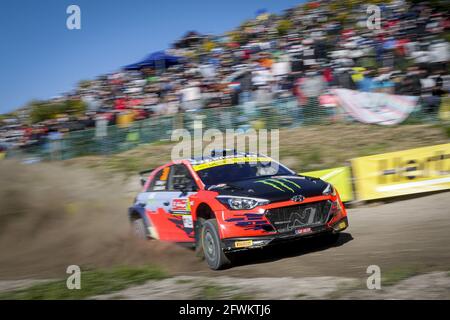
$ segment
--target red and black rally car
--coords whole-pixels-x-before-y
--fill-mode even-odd
[[[171,162],[156,169],[141,173],[148,174],[147,178],[142,178],[143,190],[137,196],[133,206],[129,208],[129,217],[135,232],[140,237],[180,243],[191,244],[203,255],[210,268],[219,270],[230,264],[229,256],[233,251],[259,248],[279,242],[314,235],[326,236],[333,240],[337,240],[339,233],[348,227],[347,214],[338,194],[332,185],[319,179],[299,175],[271,158],[262,155],[224,151],[212,151],[211,157],[190,159]]]

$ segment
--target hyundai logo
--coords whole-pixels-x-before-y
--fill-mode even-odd
[[[291,200],[295,202],[300,202],[304,201],[305,197],[301,195],[296,195],[292,197]]]

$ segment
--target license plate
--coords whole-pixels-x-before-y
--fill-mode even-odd
[[[235,247],[238,248],[248,247],[253,245],[253,240],[247,240],[245,241],[235,241]]]
[[[301,229],[296,229],[295,232],[297,234],[303,234],[308,233],[312,231],[311,228],[299,228]]]

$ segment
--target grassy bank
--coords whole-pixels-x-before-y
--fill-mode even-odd
[[[66,279],[56,280],[37,284],[27,288],[6,292],[0,294],[0,300],[43,300],[66,299],[83,299],[97,295],[110,293],[122,290],[133,285],[137,285],[142,284],[149,280],[158,280],[167,278],[167,274],[160,269],[154,267],[144,266],[139,267],[118,267],[106,270],[98,270],[86,271],[81,273],[81,289],[68,290],[66,283]]]
[[[279,145],[279,154],[281,161],[296,171],[306,171],[333,167],[347,164],[349,159],[356,157],[431,145],[449,142],[449,137],[445,129],[436,125],[424,124],[417,124],[393,126],[382,126],[358,124],[329,124],[331,125],[313,126],[280,130]],[[143,144],[133,149],[123,153],[110,156],[90,156],[67,160],[66,164],[79,164],[89,167],[97,167],[128,174],[158,166],[170,160],[171,151],[175,143],[168,141],[162,141],[157,143]]]

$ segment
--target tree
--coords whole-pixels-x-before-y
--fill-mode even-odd
[[[203,46],[203,51],[208,52],[209,52],[215,48],[216,46],[216,45],[213,41],[209,40],[205,40],[203,43],[202,48]]]
[[[72,99],[71,100],[67,100],[65,103],[66,106],[64,107],[66,108],[65,113],[71,114],[72,115],[76,115],[78,116],[84,114],[87,108],[86,104],[81,100],[77,99],[76,100]]]
[[[91,83],[91,81],[89,80],[82,80],[78,82],[78,87],[82,89],[86,89],[90,87]]]
[[[278,23],[277,28],[278,34],[282,36],[287,34],[288,32],[292,27],[292,22],[289,20],[280,20]]]
[[[34,123],[56,118],[57,115],[61,114],[80,115],[84,113],[86,109],[86,105],[83,101],[79,100],[67,100],[63,101],[34,101],[29,104],[31,122]]]

